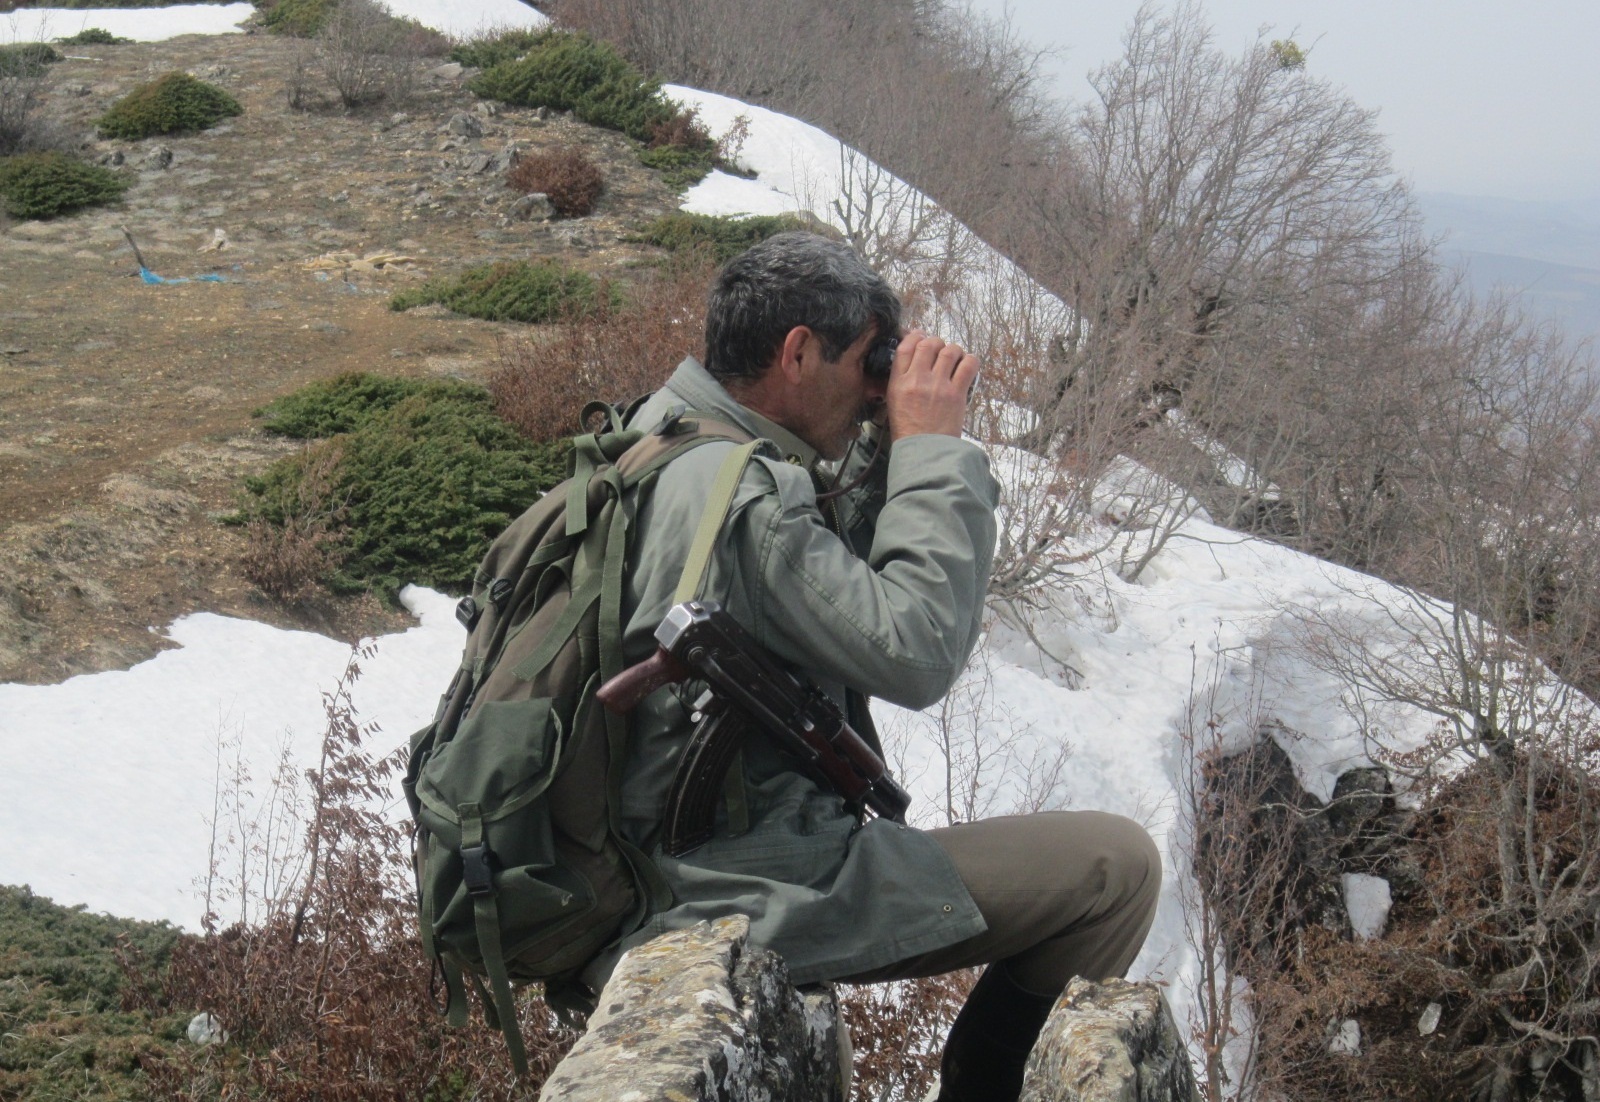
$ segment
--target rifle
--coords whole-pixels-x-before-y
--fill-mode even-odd
[[[663,825],[663,848],[669,856],[679,857],[707,841],[713,832],[716,802],[728,767],[751,726],[761,730],[819,782],[837,792],[855,815],[870,813],[903,824],[910,798],[875,752],[847,722],[836,704],[816,686],[792,675],[746,633],[715,601],[692,601],[672,606],[656,630],[657,653],[608,680],[597,692],[598,699],[612,712],[626,713],[660,686],[693,678],[706,682],[707,689],[693,706],[698,723],[677,765]]]

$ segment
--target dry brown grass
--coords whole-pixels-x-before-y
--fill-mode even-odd
[[[529,1083],[515,1083],[503,1037],[475,1017],[467,1029],[449,1029],[435,1005],[440,994],[419,947],[410,875],[408,831],[379,811],[390,794],[399,757],[375,758],[362,745],[374,730],[357,722],[349,698],[362,655],[354,653],[339,686],[323,696],[327,723],[320,762],[303,777],[308,794],[305,845],[296,853],[297,875],[266,905],[263,919],[220,928],[212,915],[205,935],[183,937],[159,981],[152,982],[136,959],[124,962],[136,981],[128,985],[130,1001],[153,1009],[210,1012],[228,1032],[227,1044],[196,1048],[187,1045],[145,1066],[154,1097],[184,1102],[270,1097],[275,1102],[391,1102],[395,1099],[474,1100],[489,1102],[529,1097],[574,1041],[537,998],[524,997],[521,1004],[532,1073]],[[258,846],[260,839],[236,839],[238,845]],[[279,786],[296,782],[280,775]]]
[[[659,388],[682,357],[702,353],[706,290],[711,278],[711,266],[701,258],[685,266],[666,269],[632,289],[621,307],[605,306],[528,336],[506,340],[501,346],[499,367],[488,381],[497,412],[534,441],[552,441],[578,433],[580,411],[590,400],[625,401]]]
[[[1210,904],[1220,915],[1230,971],[1249,980],[1249,1006],[1257,1040],[1252,1085],[1266,1096],[1343,1102],[1374,1098],[1436,1102],[1518,1102],[1525,1099],[1584,1099],[1595,1070],[1595,1037],[1600,1024],[1600,883],[1595,850],[1599,788],[1580,762],[1536,762],[1521,754],[1509,761],[1473,765],[1430,793],[1427,805],[1375,849],[1344,847],[1341,866],[1388,877],[1396,897],[1383,938],[1364,942],[1317,922],[1301,855],[1319,842],[1318,814],[1290,806],[1253,782],[1250,767],[1208,771],[1197,872]],[[1498,823],[1525,813],[1529,862],[1502,851]],[[1347,1018],[1359,1022],[1362,1043],[1357,1053],[1330,1052],[1331,1033]],[[1239,874],[1266,864],[1272,883],[1260,883],[1276,900],[1244,896],[1237,885],[1261,879]],[[1430,1002],[1442,1007],[1438,1030],[1422,1036],[1418,1022]],[[1524,880],[1507,861],[1539,871]]]
[[[245,578],[278,601],[293,602],[308,596],[341,561],[343,552],[337,530],[346,510],[345,502],[337,495],[336,482],[343,449],[332,441],[311,446],[303,457],[304,477],[293,486],[288,500],[282,502],[282,521],[276,524],[258,517],[247,523],[246,532],[248,545],[239,562]]]

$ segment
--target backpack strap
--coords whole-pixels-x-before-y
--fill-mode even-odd
[[[758,438],[736,448],[724,461],[708,493],[707,503],[689,551],[673,600],[673,605],[698,599],[701,595],[713,550],[723,527],[745,468],[761,443]]]
[[[737,448],[725,459],[709,491],[707,504],[689,551],[673,600],[674,605],[701,597],[712,554],[745,469],[762,442],[758,439]],[[748,796],[745,788],[743,752],[740,748],[735,754],[724,776],[723,793],[730,834],[739,835],[748,832],[750,817]]]
[[[652,859],[625,838],[620,821],[620,795],[629,739],[627,717],[605,711],[609,757],[608,804],[612,839],[629,863],[641,888],[639,921],[650,914],[671,907],[672,891]],[[682,426],[683,438],[661,447],[673,434],[652,435],[629,449],[605,475],[611,479],[619,500],[622,491],[693,447],[734,434],[747,435],[735,427],[709,418]],[[679,588],[691,582],[696,591],[703,583],[715,537],[725,521],[744,468],[762,442],[757,438],[737,447],[724,462],[710,492]],[[602,682],[624,669],[622,642],[622,598],[624,590],[624,556],[610,553],[604,556],[600,596],[600,660]],[[611,515],[607,546],[624,547],[629,513],[618,504]],[[632,461],[643,456],[634,449],[660,449],[636,468]],[[711,535],[702,541],[701,534],[709,531]]]
[[[527,1054],[516,1014],[515,1001],[506,969],[501,939],[496,893],[483,845],[482,820],[478,803],[469,803],[461,805],[462,856],[468,863],[463,874],[472,902],[481,953],[493,1000],[485,1000],[486,1019],[492,1004],[493,1015],[506,1038],[514,1068],[520,1079],[528,1076]],[[479,854],[480,865],[475,866],[468,855]]]

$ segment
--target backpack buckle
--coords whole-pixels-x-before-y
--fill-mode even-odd
[[[653,431],[653,435],[664,437],[669,437],[694,430],[697,426],[696,422],[682,420],[689,411],[687,406],[678,406],[669,411],[663,420]]]
[[[461,599],[456,606],[455,613],[456,619],[470,632],[474,629],[481,615],[481,610],[475,601],[470,595]]]
[[[512,581],[506,578],[496,578],[489,587],[488,595],[490,600],[498,612],[503,612],[506,600],[511,594],[514,587]]]
[[[486,844],[480,843],[473,845],[463,845],[458,849],[463,863],[463,882],[470,896],[476,898],[494,894],[493,872],[491,860],[492,856]]]

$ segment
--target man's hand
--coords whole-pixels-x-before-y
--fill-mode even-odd
[[[980,360],[960,347],[913,329],[901,339],[895,354],[885,395],[891,442],[915,435],[938,434],[961,437],[969,394],[979,372]]]

